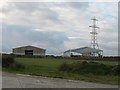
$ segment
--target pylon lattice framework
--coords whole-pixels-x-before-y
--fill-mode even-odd
[[[92,28],[92,31],[90,32],[91,36],[91,43],[90,47],[95,49],[99,49],[99,46],[97,40],[97,33],[98,35],[97,30],[99,27],[96,26],[96,22],[99,21],[94,17],[95,18],[91,19],[93,21],[93,25],[92,26],[88,26]]]

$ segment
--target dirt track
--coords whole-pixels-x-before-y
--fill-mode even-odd
[[[69,80],[65,79],[51,78],[38,76],[34,76],[19,74],[5,73],[6,72],[2,73],[2,88],[118,88],[118,86],[116,85],[112,85],[102,84],[87,82],[75,80]]]

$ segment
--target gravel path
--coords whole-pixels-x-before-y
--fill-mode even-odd
[[[3,72],[2,75],[2,88],[118,88],[118,86],[116,85],[112,85],[102,84],[87,82],[75,80],[69,80],[65,79],[53,78],[45,77],[37,76],[33,76],[21,74],[16,74]]]

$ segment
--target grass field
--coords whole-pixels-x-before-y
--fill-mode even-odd
[[[91,74],[87,74],[87,73],[83,75],[80,75],[71,73],[67,73],[59,71],[58,69],[61,64],[66,61],[66,62],[73,63],[71,62],[76,62],[76,60],[61,59],[49,58],[15,58],[15,61],[25,66],[25,69],[17,70],[16,70],[9,68],[7,69],[3,68],[3,72],[5,69],[5,71],[17,73],[30,74],[32,75],[45,76],[57,78],[61,78],[72,79],[85,81],[94,82],[104,83],[113,84],[118,84],[118,78],[120,77],[111,75],[104,76],[100,75],[102,76],[99,75],[99,76]],[[116,65],[119,63],[116,61],[95,61],[97,62],[106,64],[111,65]],[[81,61],[83,61],[82,59]]]

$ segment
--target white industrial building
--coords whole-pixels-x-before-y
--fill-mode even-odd
[[[63,53],[63,57],[71,57],[71,55],[78,55],[83,56],[92,57],[94,55],[97,57],[102,57],[103,55],[103,50],[96,49],[89,47],[84,47],[80,48],[68,50],[64,52]]]

